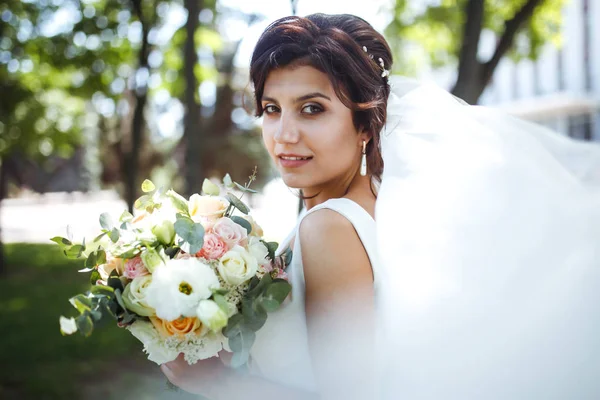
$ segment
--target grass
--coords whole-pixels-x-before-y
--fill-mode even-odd
[[[58,321],[60,315],[72,316],[76,313],[68,301],[71,296],[84,292],[89,288],[88,273],[76,273],[82,266],[82,261],[68,260],[56,245],[24,244],[7,244],[5,250],[8,274],[0,278],[0,366],[0,398],[5,399],[60,399],[89,398],[83,395],[86,385],[93,385],[103,381],[118,383],[118,377],[128,375],[122,373],[122,360],[128,369],[151,368],[152,364],[146,360],[139,342],[127,332],[110,323],[94,332],[91,338],[85,338],[78,334],[68,337],[61,336]]]

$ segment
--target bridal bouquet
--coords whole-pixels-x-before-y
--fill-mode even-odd
[[[136,216],[124,211],[116,224],[107,213],[100,216],[101,233],[89,245],[72,243],[72,238],[55,237],[51,239],[61,247],[67,257],[85,259],[85,268],[78,272],[90,273],[91,290],[69,299],[80,315],[70,318],[60,317],[61,332],[66,335],[78,332],[88,337],[97,324],[110,316],[142,342],[150,360],[160,364],[173,360],[182,352],[189,364],[215,356],[223,349],[234,352],[232,364],[239,366],[246,362],[257,331],[265,324],[267,313],[276,310],[287,297],[291,289],[284,270],[289,262],[289,254],[283,257],[275,257],[276,243],[262,241],[262,230],[249,215],[249,208],[241,201],[244,193],[253,192],[249,187],[255,177],[254,173],[245,186],[232,181],[228,174],[223,180],[223,187],[205,179],[201,194],[194,194],[187,200],[172,190],[157,190],[151,181],[145,180],[141,188],[145,194],[135,202]]]

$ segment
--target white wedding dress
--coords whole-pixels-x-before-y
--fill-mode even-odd
[[[303,217],[323,208],[334,210],[349,220],[354,227],[369,257],[373,271],[376,301],[385,276],[378,259],[375,222],[368,212],[355,202],[346,198],[339,198],[326,201],[301,214],[297,226],[280,245],[277,254],[281,254],[293,243],[293,258],[287,270],[292,288],[291,300],[275,313],[270,314],[265,325],[257,334],[256,341],[251,350],[250,370],[277,383],[310,392],[316,392],[315,380],[312,370],[307,339],[307,331],[305,307],[305,285],[298,229]]]
[[[376,224],[360,206],[346,199],[332,199],[308,211],[330,207],[352,221],[367,251],[373,267],[381,347],[377,380],[372,382],[381,399],[600,399],[600,158],[600,145],[574,141],[541,127],[486,108],[465,105],[434,85],[395,78],[388,106],[388,119],[382,135],[382,149],[385,167],[376,205]],[[269,317],[251,352],[252,371],[282,384],[312,391],[316,389],[308,352],[304,303],[304,284],[300,245],[296,229],[279,250],[283,251],[294,237],[294,255],[289,271],[293,289],[291,302]]]

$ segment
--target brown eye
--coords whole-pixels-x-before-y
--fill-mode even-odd
[[[302,108],[302,112],[306,114],[317,114],[321,112],[323,112],[323,108],[318,105],[314,104],[310,104],[308,105],[307,105]]]
[[[278,111],[277,107],[271,104],[267,104],[263,109],[267,114],[271,114],[276,112]]]

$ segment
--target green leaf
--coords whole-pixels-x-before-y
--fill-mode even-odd
[[[156,188],[152,181],[148,180],[150,179],[145,179],[142,184],[141,188],[144,193],[148,193],[154,191]]]
[[[287,267],[290,265],[292,259],[293,253],[291,249],[291,248],[288,247],[284,254],[283,253],[284,266]]]
[[[236,182],[233,182],[233,183],[237,188],[243,192],[252,193],[254,194],[259,192],[252,189],[246,187]]]
[[[231,219],[236,223],[246,229],[246,230],[249,235],[252,230],[252,225],[245,219],[239,216],[232,216]]]
[[[273,262],[275,259],[275,254],[278,247],[279,246],[277,242],[267,242],[263,240],[260,241],[267,247],[268,252],[268,256]]]
[[[275,280],[265,291],[263,299],[266,301],[270,301],[272,300],[276,302],[280,305],[284,301],[291,291],[291,285],[287,281],[281,280]],[[267,311],[273,311],[275,310],[269,309]]]
[[[242,326],[245,317],[241,314],[234,314],[228,321],[227,325],[222,332],[225,337],[229,337],[237,335],[241,332]]]
[[[64,254],[69,258],[74,259],[80,258],[85,248],[83,245],[74,245],[64,250]]]
[[[252,299],[242,299],[242,313],[244,316],[244,326],[253,331],[257,331],[263,327],[267,319],[267,313],[265,309],[261,306],[260,302],[256,301]]]
[[[132,219],[133,221],[133,216],[129,211],[125,210],[121,215],[119,219],[120,222],[130,222]]]
[[[71,246],[73,243],[69,240],[67,238],[59,237],[61,236],[57,236],[50,239],[50,240],[56,243],[63,248],[67,246]]]
[[[232,367],[237,368],[245,364],[248,360],[249,356],[249,352],[251,348],[254,343],[256,336],[255,332],[248,330],[242,330],[238,335],[232,336],[229,340],[229,345],[234,353],[231,363]]]
[[[170,200],[174,208],[179,212],[186,216],[189,216],[189,211],[188,204],[187,200],[177,193],[171,189],[171,190],[167,191],[166,195]]]
[[[114,225],[111,216],[107,213],[102,213],[99,220],[101,226],[104,230],[109,231],[113,229]]]
[[[233,182],[229,174],[228,173],[224,176],[223,181],[223,183],[225,187],[230,188],[234,187],[233,186]]]
[[[178,214],[177,219],[174,225],[176,233],[186,242],[190,245],[190,254],[194,254],[201,250],[204,242],[204,228],[201,223],[196,223],[188,217]]]
[[[213,299],[221,309],[223,311],[228,314],[229,314],[229,307],[227,302],[224,296],[220,294],[213,294]]]
[[[93,239],[93,243],[97,242],[102,239],[106,234],[107,236],[107,232],[104,232],[102,233]]]
[[[79,294],[69,299],[69,302],[81,313],[91,310],[92,304],[91,300],[86,296],[82,294]]]
[[[270,274],[265,274],[260,280],[258,284],[253,288],[247,292],[246,297],[251,298],[256,298],[268,287],[272,284],[272,278]]]
[[[92,252],[87,258],[85,263],[85,267],[90,268],[92,268],[98,265],[97,260],[97,254],[96,252]],[[83,271],[78,271],[81,272],[85,272]]]
[[[122,291],[123,289],[123,285],[120,279],[117,277],[112,276],[107,279],[107,285],[115,290],[115,294],[118,291]]]
[[[249,213],[249,209],[238,197],[231,193],[227,193],[226,197],[233,206],[237,209],[244,214],[248,214]]]
[[[101,295],[106,296],[112,299],[115,295],[115,291],[112,287],[108,286],[100,285],[94,285],[90,290],[91,293],[95,295]]]
[[[96,251],[97,257],[96,261],[98,266],[106,263],[107,259],[106,256],[106,252],[102,249],[100,247],[100,249]]]
[[[176,246],[172,246],[165,249],[165,254],[171,259],[173,259],[179,252],[181,250],[180,247]]]
[[[115,289],[114,294],[115,292],[115,297],[119,306],[123,309],[126,314],[128,313],[125,305],[122,298],[122,287],[119,289]]]
[[[90,276],[90,284],[95,285],[96,285],[96,282],[101,279],[101,275],[100,274],[97,270],[93,270]]]
[[[220,188],[215,184],[208,179],[205,178],[203,182],[202,188],[202,192],[207,195],[214,196],[218,196],[220,193]]]
[[[229,291],[229,290],[221,288],[212,288],[211,291],[214,294],[222,295],[223,296],[230,292]]]
[[[139,209],[144,209],[148,207],[149,205],[153,204],[152,196],[150,195],[142,195],[141,197],[137,199],[134,203],[134,208]]]
[[[109,236],[109,237],[113,243],[115,243],[119,240],[120,234],[118,229],[116,228],[114,228],[110,231]]]
[[[94,325],[89,313],[85,313],[75,318],[75,322],[77,326],[79,332],[81,332],[85,337],[89,337],[91,334],[93,330]]]

